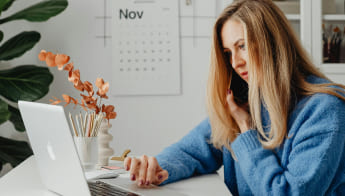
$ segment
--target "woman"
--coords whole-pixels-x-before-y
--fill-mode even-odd
[[[151,184],[164,184],[195,175],[213,173],[223,165],[225,182],[232,195],[345,195],[345,109],[344,86],[330,82],[311,62],[295,35],[283,13],[269,0],[237,0],[226,8],[217,20],[214,29],[213,49],[211,56],[211,65],[208,83],[208,107],[209,119],[205,120],[180,141],[167,148],[156,157],[144,156],[140,159],[130,158],[125,159],[125,168],[130,171],[132,180],[136,180],[141,187]],[[240,95],[241,87],[247,91],[248,97],[244,94]],[[243,82],[248,84],[248,90]]]

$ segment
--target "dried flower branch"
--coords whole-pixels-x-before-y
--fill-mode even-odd
[[[43,50],[39,53],[38,57],[40,61],[45,61],[48,67],[53,67],[57,66],[59,71],[63,70],[68,71],[68,80],[74,84],[74,88],[81,92],[81,100],[76,99],[68,95],[64,94],[62,96],[63,99],[59,99],[55,97],[52,99],[50,99],[51,104],[55,105],[64,102],[66,103],[65,106],[72,103],[76,105],[80,105],[86,112],[87,109],[94,110],[97,115],[101,112],[104,113],[105,118],[109,121],[109,119],[115,119],[117,114],[114,110],[116,108],[112,105],[101,104],[101,99],[108,99],[107,93],[109,89],[109,82],[104,82],[103,78],[97,78],[95,82],[96,87],[98,87],[98,91],[96,92],[97,98],[94,95],[93,85],[88,81],[82,82],[80,79],[80,73],[79,69],[74,70],[74,66],[73,63],[68,63],[70,59],[69,55],[61,54],[56,54]]]

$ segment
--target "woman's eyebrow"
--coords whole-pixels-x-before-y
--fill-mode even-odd
[[[244,39],[242,38],[238,39],[234,44],[234,46],[239,45],[237,44],[241,41],[244,41]]]
[[[244,39],[242,38],[238,39],[234,44],[234,46],[237,46],[239,42],[244,41]],[[223,51],[226,52],[231,51],[229,48],[223,48]]]

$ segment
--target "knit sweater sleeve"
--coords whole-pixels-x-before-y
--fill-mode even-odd
[[[344,131],[345,123],[345,102],[333,96],[322,94],[315,94],[307,102],[298,105],[300,106],[290,120],[289,138],[285,140],[281,150],[288,152],[286,157],[277,157],[274,152],[263,148],[259,142],[256,130],[250,130],[240,135],[231,145],[239,164],[241,172],[253,193],[259,195],[324,195],[334,179],[341,160],[343,156],[345,135]]]
[[[203,174],[215,172],[222,164],[222,154],[220,150],[215,149],[209,141],[210,137],[211,130],[209,120],[205,119],[196,127],[185,136],[181,140],[174,144],[166,148],[159,154],[156,157],[160,166],[164,169],[168,171],[169,175],[168,179],[162,184],[164,184],[172,182],[189,177],[193,175]]]

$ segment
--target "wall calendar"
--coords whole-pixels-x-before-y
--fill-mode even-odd
[[[177,0],[114,0],[112,7],[113,11],[112,48],[112,87],[114,95],[176,95],[181,93],[180,39],[179,38],[179,5]]]

